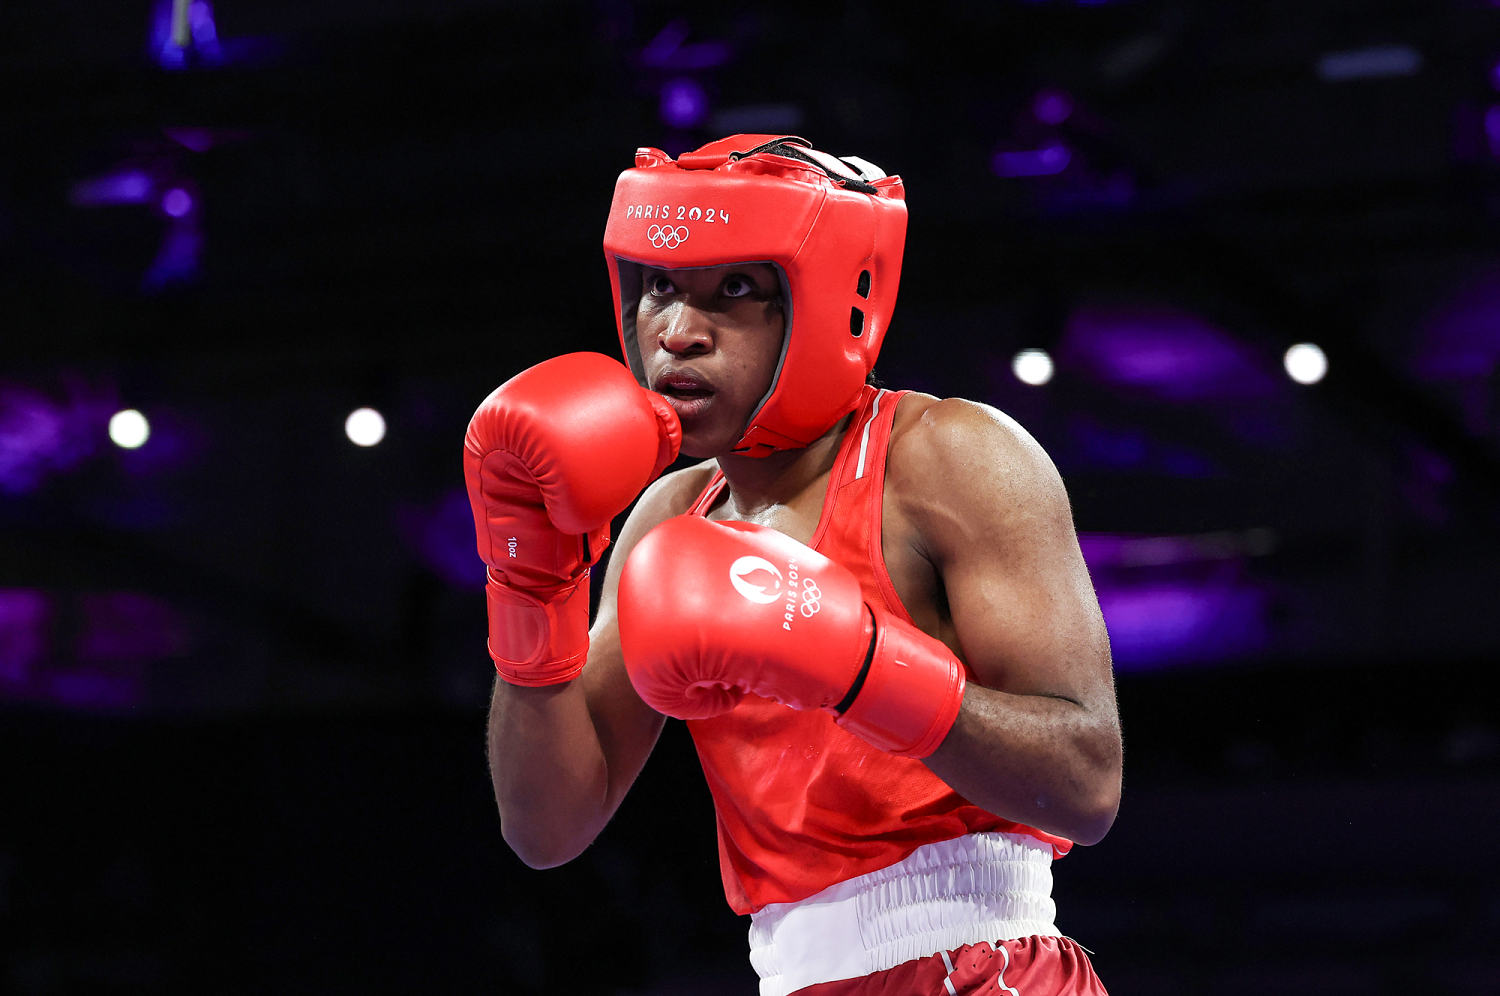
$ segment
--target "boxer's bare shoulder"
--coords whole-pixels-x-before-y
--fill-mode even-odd
[[[648,529],[661,521],[686,512],[713,477],[717,464],[711,458],[665,474],[650,485],[642,494],[631,513],[629,524],[642,526]]]
[[[888,495],[895,496],[904,512],[930,529],[947,515],[968,512],[973,529],[1045,510],[1067,509],[1067,497],[1054,464],[1040,445],[1016,420],[990,405],[958,398],[939,399],[917,394],[904,400],[893,430],[888,469]]]
[[[978,647],[1006,641],[979,638],[974,627],[995,618],[1012,618],[1019,607],[1064,602],[1053,588],[1092,596],[1077,550],[1066,491],[1054,464],[1037,441],[1018,422],[991,406],[958,398],[940,399],[918,393],[903,399],[894,425],[887,467],[883,540],[888,572],[918,626],[956,650],[963,647],[970,665],[983,675],[989,668]],[[1093,615],[1080,609],[1063,617],[1081,630],[1092,630]],[[1004,601],[1010,614],[996,612],[997,601]]]

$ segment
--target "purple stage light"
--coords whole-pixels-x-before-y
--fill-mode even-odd
[[[1172,401],[1265,397],[1278,389],[1279,381],[1250,351],[1222,330],[1196,316],[1167,308],[1122,308],[1085,307],[1071,314],[1058,350],[1064,365],[1088,372],[1101,382],[1149,392]]]
[[[708,112],[708,97],[702,86],[691,78],[676,78],[666,82],[662,87],[660,101],[660,113],[664,122],[673,128],[692,128],[702,123]]]
[[[1067,168],[1072,158],[1070,150],[1060,142],[1037,149],[1000,151],[993,155],[990,168],[998,176],[1008,178],[1036,177],[1059,174]]]
[[[183,218],[193,209],[194,203],[192,196],[185,190],[179,187],[174,187],[163,195],[161,203],[163,211],[172,218]]]
[[[0,494],[21,494],[36,490],[49,475],[72,468],[97,452],[105,442],[104,427],[109,415],[118,407],[108,397],[91,395],[78,385],[70,385],[69,396],[61,401],[28,386],[0,384]]]
[[[1247,576],[1250,559],[1274,553],[1279,539],[1271,529],[1258,528],[1183,535],[1147,536],[1082,532],[1079,537],[1080,547],[1096,585],[1117,666],[1140,670],[1177,664],[1231,660],[1264,650],[1273,641],[1273,593],[1266,585]]]
[[[1488,107],[1484,115],[1484,128],[1490,155],[1500,159],[1500,105]]]
[[[1100,604],[1109,632],[1115,665],[1123,670],[1146,670],[1180,664],[1229,660],[1248,656],[1265,649],[1270,644],[1270,593],[1248,582],[1229,579],[1199,580],[1127,585],[1104,581],[1097,584]]]
[[[197,224],[197,202],[189,186],[169,182],[175,168],[169,160],[163,159],[144,168],[124,168],[112,173],[79,181],[70,191],[70,201],[74,206],[91,207],[154,202],[169,220],[156,257],[142,276],[141,287],[146,290],[156,290],[171,284],[183,282],[196,275],[202,241]],[[200,141],[204,135],[194,132],[187,135],[188,141]]]
[[[146,172],[136,169],[127,169],[118,172],[79,181],[72,186],[69,196],[70,203],[77,207],[89,207],[144,203],[150,199],[154,188],[154,181]]]
[[[1075,106],[1072,97],[1064,91],[1055,89],[1044,89],[1036,94],[1032,103],[1032,114],[1041,123],[1054,126],[1063,124],[1071,115]]]
[[[0,389],[0,492],[21,493],[35,489],[65,444],[65,427],[62,413],[46,397],[21,389]]]
[[[151,11],[148,45],[152,56],[161,67],[172,70],[186,68],[191,61],[199,64],[214,65],[223,61],[212,6],[209,0],[188,0],[186,31],[188,45],[182,45],[174,30],[174,0],[157,0]]]

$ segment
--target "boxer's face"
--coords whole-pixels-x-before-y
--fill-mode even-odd
[[[780,356],[784,330],[779,278],[774,267],[763,262],[712,267],[680,269],[643,268],[642,292],[637,314],[637,341],[649,387],[665,396],[682,419],[684,454],[701,458],[726,452],[742,435],[749,417],[769,389]]]

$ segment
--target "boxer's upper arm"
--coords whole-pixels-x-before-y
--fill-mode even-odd
[[[892,450],[892,472],[899,475],[901,505],[919,534],[913,539],[939,575],[960,653],[982,685],[1017,694],[1050,696],[1076,702],[1106,719],[1114,714],[1114,691],[1107,636],[1096,596],[1078,544],[1066,491],[1054,464],[1036,441],[1012,420],[989,406],[953,399],[931,404]]]

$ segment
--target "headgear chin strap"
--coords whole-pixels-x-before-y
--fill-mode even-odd
[[[860,389],[873,367],[896,300],[907,220],[902,181],[857,157],[838,158],[815,150],[801,137],[749,134],[719,139],[674,160],[658,149],[642,148],[617,183],[604,237],[622,350],[635,375],[644,383],[644,370],[635,325],[640,292],[640,267],[675,268],[763,262],[777,266],[784,281],[786,327],[781,359],[770,389],[748,421],[734,452],[754,456],[809,445],[855,407]]]

